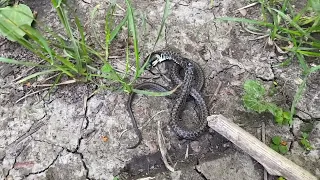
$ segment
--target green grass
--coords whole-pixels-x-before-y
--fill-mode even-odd
[[[309,151],[313,149],[314,149],[311,144],[309,140],[308,141],[309,135],[309,134],[304,132],[303,131],[302,136],[300,140],[300,144],[304,147],[305,150]]]
[[[245,107],[251,110],[255,111],[259,113],[265,112],[269,112],[274,115],[275,119],[275,122],[280,125],[291,124],[290,113],[291,112],[287,111],[273,103],[268,101],[266,97],[268,93],[266,91],[264,87],[257,81],[252,80],[248,80],[244,83],[244,87],[245,93],[242,98]]]
[[[310,63],[312,63],[312,58],[320,59],[320,40],[319,40],[313,36],[320,33],[320,0],[308,0],[307,4],[298,12],[292,7],[291,1],[287,0],[258,0],[261,7],[262,20],[254,20],[245,18],[225,17],[217,18],[216,21],[231,21],[250,24],[255,26],[250,32],[261,34],[262,31],[276,45],[286,52],[290,56],[287,61],[286,61],[279,65],[287,65],[294,59],[298,61],[303,71],[301,75],[303,81],[299,86],[292,103],[289,124],[292,124],[292,119],[295,112],[295,108],[298,102],[301,98],[305,89],[307,80],[309,75],[320,70],[320,65],[310,67]]]
[[[120,84],[120,90],[128,93],[133,92],[156,96],[164,96],[170,94],[176,89],[166,92],[152,92],[134,89],[133,85],[137,79],[141,77],[147,62],[141,66],[140,58],[140,50],[138,38],[138,31],[136,25],[135,12],[130,0],[126,0],[126,13],[123,19],[117,25],[113,15],[118,5],[113,1],[107,10],[105,18],[105,43],[101,44],[98,38],[97,32],[94,28],[93,34],[101,48],[104,52],[94,49],[87,44],[85,36],[86,33],[80,20],[70,7],[61,0],[50,0],[63,27],[65,32],[59,33],[46,27],[34,19],[30,10],[24,11],[16,8],[14,12],[18,18],[30,18],[42,27],[52,38],[47,38],[37,29],[31,27],[31,23],[27,24],[18,24],[16,19],[6,16],[6,11],[0,8],[0,18],[6,18],[0,24],[0,30],[10,33],[10,37],[18,43],[26,48],[45,61],[45,63],[41,64],[29,61],[19,61],[12,59],[0,57],[0,62],[26,66],[37,67],[38,71],[19,80],[18,83],[24,83],[29,82],[40,76],[46,75],[57,76],[52,86],[54,86],[59,83],[63,76],[76,81],[73,82],[89,82],[96,83],[97,78],[103,78],[109,81],[108,85],[98,84],[102,87],[111,86],[106,88],[114,89],[119,86],[111,84]],[[128,39],[133,38],[133,44],[134,68],[131,68],[131,55],[129,49],[129,44],[127,44],[126,51],[126,69],[124,74],[117,71],[111,64],[109,60],[110,53],[109,50],[111,45],[125,25],[128,29]],[[169,0],[166,0],[165,9],[160,27],[159,34],[154,45],[155,47],[159,40],[167,17],[169,13]],[[96,6],[91,13],[90,21],[93,27],[97,11],[100,6]],[[5,23],[9,23],[14,28],[8,29]],[[69,21],[72,16],[75,22]],[[129,74],[134,74],[133,78],[130,78]]]

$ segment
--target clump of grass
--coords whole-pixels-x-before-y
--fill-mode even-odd
[[[19,80],[18,83],[23,83],[41,75],[50,74],[58,74],[67,76],[78,81],[87,81],[89,74],[86,65],[90,63],[92,60],[89,55],[88,48],[85,41],[83,28],[81,25],[80,21],[77,17],[75,18],[76,30],[81,36],[81,38],[76,37],[74,32],[75,30],[71,28],[71,24],[64,8],[65,5],[62,1],[52,0],[52,4],[56,10],[59,18],[65,30],[66,38],[63,38],[53,31],[47,28],[47,32],[54,37],[56,41],[49,40],[39,31],[31,26],[31,24],[17,24],[15,20],[10,17],[6,16],[5,11],[0,11],[0,15],[4,16],[5,21],[0,22],[0,29],[5,32],[11,32],[10,35],[11,39],[23,46],[42,59],[46,61],[46,63],[42,65],[36,63],[24,61],[18,61],[11,59],[1,57],[0,61],[8,63],[37,67],[42,70]],[[31,14],[16,8],[9,13],[15,13],[17,18],[30,18],[34,21],[36,21]],[[9,30],[4,22],[9,21],[11,25]],[[24,38],[25,34],[28,38]],[[19,33],[20,30],[24,33]]]
[[[309,75],[320,70],[320,65],[316,65],[312,62],[312,58],[320,58],[320,41],[315,37],[320,31],[320,0],[308,0],[306,5],[297,13],[293,8],[293,6],[289,0],[258,0],[261,6],[262,20],[255,20],[243,18],[226,17],[218,18],[219,21],[231,21],[243,23],[255,24],[254,31],[258,31],[256,34],[266,33],[265,34],[271,44],[275,45],[279,52],[289,54],[289,58],[280,65],[285,65],[290,63],[293,59],[297,59],[303,71],[302,75],[302,82],[299,86],[294,98],[291,106],[289,124],[291,124],[293,116],[295,112],[295,108],[299,100],[300,100],[305,89],[307,80]],[[266,31],[263,29],[265,28],[269,29]]]
[[[104,49],[104,53],[99,52],[88,45],[86,41],[84,29],[80,20],[75,14],[71,13],[75,19],[74,24],[70,21],[66,9],[71,10],[64,1],[58,0],[50,0],[56,11],[60,21],[64,28],[64,37],[50,29],[46,28],[46,32],[56,40],[47,39],[42,33],[31,26],[31,23],[27,24],[18,24],[16,20],[6,16],[6,11],[0,8],[0,16],[6,20],[0,22],[0,32],[9,32],[11,39],[28,49],[46,62],[42,64],[26,61],[19,61],[12,59],[0,57],[1,62],[34,67],[38,67],[40,70],[21,79],[16,83],[24,83],[39,76],[51,74],[57,78],[52,86],[59,83],[62,77],[68,77],[74,80],[68,82],[86,82],[93,81],[94,78],[102,78],[106,79],[110,82],[121,84],[121,90],[129,93],[133,91],[139,93],[151,95],[162,96],[172,93],[172,91],[166,92],[151,92],[140,90],[135,90],[132,85],[141,75],[144,71],[147,61],[141,68],[140,61],[140,53],[137,30],[135,20],[134,10],[131,4],[130,0],[126,0],[126,15],[116,26],[113,14],[116,8],[115,2],[112,2],[107,11],[105,22],[105,44],[100,46]],[[124,74],[119,73],[111,64],[109,60],[109,49],[112,42],[120,32],[123,26],[128,26],[128,40],[130,36],[133,40],[135,68],[134,78],[128,81],[128,76],[131,72],[129,56],[130,52],[127,43],[126,52],[126,70]],[[10,13],[15,13],[17,18],[28,18],[36,21],[30,12],[23,11],[20,9],[15,9]],[[160,31],[155,45],[159,39],[163,26],[168,15],[169,4],[169,0],[167,0]],[[91,12],[91,23],[93,21],[97,7]],[[7,28],[5,22],[9,22],[14,30]],[[103,63],[102,68],[97,61],[97,60]],[[97,36],[94,30],[95,38]],[[79,33],[79,36],[74,35]]]

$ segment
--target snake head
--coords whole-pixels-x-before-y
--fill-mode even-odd
[[[149,70],[154,67],[158,65],[160,63],[166,60],[166,58],[163,54],[155,52],[152,53],[148,56],[146,57],[145,62],[147,62],[146,69]]]

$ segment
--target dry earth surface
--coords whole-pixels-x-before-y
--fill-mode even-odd
[[[0,65],[0,179],[50,179],[54,180],[79,179],[110,179],[119,174],[122,179],[137,179],[143,177],[155,177],[152,179],[250,179],[254,180],[263,179],[263,167],[253,159],[231,143],[213,131],[208,132],[196,141],[190,142],[179,140],[167,126],[171,101],[165,98],[140,96],[134,102],[134,112],[140,126],[144,125],[142,130],[143,140],[140,146],[131,150],[125,148],[136,142],[137,138],[131,129],[132,125],[125,106],[128,95],[120,92],[103,91],[90,97],[90,94],[98,87],[88,84],[73,84],[60,87],[43,99],[47,91],[41,91],[18,102],[20,98],[31,92],[36,92],[40,88],[29,88],[22,85],[12,85],[13,79],[31,72],[27,68],[4,64]],[[215,17],[232,16],[242,16],[234,10],[251,3],[247,1],[219,0],[214,1],[214,6],[210,8],[210,2],[203,0],[172,0],[170,13],[165,26],[163,35],[155,49],[171,47],[180,51],[184,56],[194,60],[202,66],[206,76],[206,84],[203,92],[211,114],[221,114],[231,119],[259,139],[261,135],[261,122],[265,122],[268,144],[272,136],[279,135],[289,142],[290,150],[286,156],[320,178],[320,84],[319,73],[312,75],[308,82],[308,87],[299,104],[292,128],[277,126],[270,114],[258,114],[245,109],[241,100],[244,80],[256,79],[269,87],[275,79],[278,83],[279,89],[273,99],[278,104],[285,108],[289,108],[298,85],[297,81],[301,70],[295,62],[287,67],[276,67],[278,63],[284,60],[284,55],[277,54],[272,47],[265,46],[266,39],[251,41],[255,36],[244,31],[238,23],[213,22]],[[135,8],[142,57],[151,52],[159,29],[164,8],[164,0],[138,0],[132,2]],[[102,0],[69,1],[84,22],[87,22],[94,7],[101,4],[95,22],[95,28],[99,31],[103,31],[105,13],[109,4]],[[59,32],[63,31],[49,0],[22,0],[38,13],[39,20]],[[0,56],[22,60],[40,60],[18,44],[0,38]],[[166,171],[158,149],[157,134],[157,123],[160,119],[169,157],[175,166],[175,172]],[[122,32],[111,48],[111,55],[119,56],[114,60],[115,66],[120,67],[119,62],[125,62],[124,48],[126,33]],[[301,130],[311,126],[313,128],[310,134],[310,142],[315,148],[307,153],[298,143]],[[247,10],[247,17],[259,18],[259,7],[253,7]],[[115,13],[121,18],[126,13],[118,8]],[[221,81],[220,92],[214,97],[214,93]],[[88,22],[84,28],[88,32],[92,32]],[[192,104],[188,113],[188,117],[192,117]],[[145,31],[142,20],[146,16]],[[125,9],[125,4],[121,1],[119,5]],[[155,118],[149,119],[156,114]]]

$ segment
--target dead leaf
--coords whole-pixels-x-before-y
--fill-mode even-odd
[[[285,141],[281,141],[281,145],[286,146],[287,144],[287,142]]]
[[[107,142],[108,141],[108,137],[104,136],[102,136],[102,140],[103,142]]]
[[[31,83],[29,82],[28,81],[25,85],[28,87],[31,87]]]

